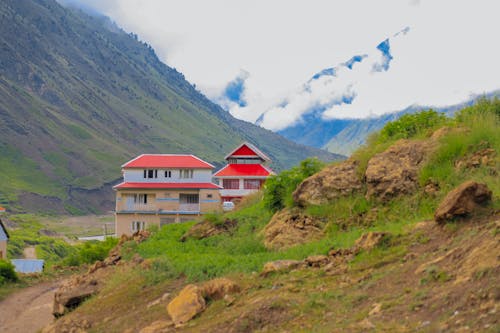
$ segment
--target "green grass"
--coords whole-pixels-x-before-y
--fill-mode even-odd
[[[279,251],[268,250],[263,245],[262,230],[269,221],[276,206],[269,203],[269,189],[264,190],[264,197],[256,195],[244,201],[237,211],[218,216],[207,216],[212,222],[217,223],[227,218],[238,221],[236,230],[230,235],[224,234],[200,240],[188,240],[181,243],[180,238],[194,223],[189,223],[164,226],[147,241],[140,244],[127,244],[129,256],[136,252],[145,258],[153,258],[153,272],[145,272],[153,283],[160,280],[159,275],[171,279],[182,275],[192,282],[238,272],[242,273],[259,272],[265,262],[281,259],[301,259],[314,254],[326,254],[330,248],[350,248],[363,233],[370,231],[382,231],[391,233],[392,237],[389,246],[377,248],[369,252],[361,252],[351,266],[382,265],[401,258],[406,252],[406,247],[395,240],[406,235],[416,222],[432,219],[434,212],[442,197],[454,186],[465,180],[471,179],[486,181],[497,197],[500,192],[500,178],[488,166],[470,170],[460,170],[455,167],[455,162],[480,148],[491,147],[500,153],[500,135],[498,119],[493,113],[469,112],[445,123],[461,128],[467,126],[467,134],[460,130],[452,131],[441,138],[440,146],[425,164],[420,174],[421,189],[410,195],[400,197],[383,204],[366,199],[363,191],[337,199],[323,205],[306,207],[303,212],[324,222],[325,228],[325,238]],[[442,116],[435,120],[415,128],[405,123],[403,137],[396,132],[387,136],[374,135],[367,146],[355,153],[354,157],[361,160],[360,173],[364,172],[368,159],[376,153],[384,150],[401,137],[412,139],[424,139],[429,137],[438,124],[445,122]],[[423,190],[423,185],[430,180],[437,181],[442,188],[435,196],[427,195]],[[272,192],[280,207],[284,206],[294,188]],[[283,188],[289,187],[294,181],[285,181]],[[417,238],[412,241],[424,243],[429,240]],[[284,174],[285,178],[297,170],[296,168]],[[499,170],[497,158],[493,170]],[[437,273],[438,281],[446,278]],[[498,199],[493,204],[498,206]]]

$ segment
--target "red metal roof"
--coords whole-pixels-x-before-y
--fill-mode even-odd
[[[225,167],[214,174],[214,177],[226,177],[245,176],[266,177],[271,175],[274,172],[260,164],[229,164],[225,166]]]
[[[259,157],[263,160],[266,161],[270,161],[269,157],[268,157],[256,147],[248,142],[244,142],[225,157],[226,160],[231,157]]]
[[[122,168],[184,168],[213,169],[214,166],[193,155],[186,155],[164,154],[143,154],[122,165]]]
[[[231,154],[233,156],[258,156],[255,152],[246,145],[243,145]]]
[[[222,187],[212,183],[159,183],[137,182],[124,182],[115,186],[114,185],[114,189],[221,189]]]

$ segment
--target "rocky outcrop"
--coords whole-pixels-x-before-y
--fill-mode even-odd
[[[172,321],[164,320],[159,320],[154,322],[150,325],[140,330],[139,333],[163,333],[174,332],[175,330],[174,325]]]
[[[225,219],[223,223],[217,224],[206,220],[196,224],[192,227],[181,237],[180,241],[185,241],[190,238],[195,239],[202,239],[224,233],[230,232],[235,228],[237,224],[236,220]]]
[[[276,213],[263,231],[265,237],[264,244],[267,248],[274,249],[281,249],[308,242],[318,239],[323,235],[322,224],[317,220],[312,217],[305,214],[297,209],[285,209]]]
[[[184,287],[177,297],[174,298],[167,306],[167,311],[175,325],[177,327],[181,326],[187,322],[198,314],[205,310],[206,306],[205,300],[202,294],[202,289],[195,285],[191,284]]]
[[[225,278],[218,278],[206,282],[201,286],[202,292],[203,297],[208,300],[216,300],[223,299],[227,295],[228,295],[240,292],[240,287],[236,283],[229,279]]]
[[[267,276],[272,273],[279,272],[286,272],[300,267],[303,266],[303,262],[298,260],[278,260],[276,261],[268,262],[265,264],[261,273],[261,276]]]
[[[386,201],[403,194],[408,194],[414,192],[418,187],[418,172],[426,154],[430,151],[433,145],[431,141],[417,141],[401,140],[383,152],[376,155],[369,160],[365,174],[367,189],[367,197]]]
[[[311,267],[315,267],[317,268],[322,267],[329,263],[330,259],[325,255],[313,255],[308,257],[304,260],[304,261],[307,266]]]
[[[385,232],[369,232],[364,234],[359,238],[355,241],[354,247],[354,251],[357,252],[361,250],[368,251],[382,244],[390,235],[389,233]]]
[[[240,292],[240,287],[232,281],[226,278],[218,278],[206,282],[199,286],[191,284],[184,287],[179,294],[167,306],[167,311],[176,327],[180,327],[200,313],[204,311],[206,307],[207,301],[222,299],[232,294]]]
[[[486,166],[495,167],[495,161],[496,151],[491,148],[483,148],[485,149],[480,149],[475,152],[471,155],[459,160],[455,163],[455,168],[459,169],[467,168],[465,169],[477,168],[482,166]],[[483,143],[484,146],[488,143]]]
[[[66,280],[54,294],[53,315],[57,318],[62,316],[80,305],[84,301],[90,297],[98,293],[101,288],[101,284],[95,279],[88,276],[79,276],[73,279]]]
[[[328,166],[321,171],[306,179],[299,185],[293,194],[293,198],[296,203],[301,206],[310,205],[317,205],[324,204],[339,197],[349,195],[356,191],[359,191],[362,187],[361,177],[357,173],[357,169],[359,164],[357,160],[350,159],[341,163]]]
[[[120,253],[122,244],[131,240],[140,243],[149,237],[150,233],[146,231],[140,231],[130,236],[122,235],[117,246],[111,250],[107,258],[102,261],[98,261],[89,267],[87,273],[73,277],[63,282],[54,295],[53,311],[53,315],[57,318],[64,315],[80,305],[83,301],[96,294],[102,289],[103,285],[102,270],[107,267],[116,265],[120,262],[122,258]],[[143,259],[135,255],[131,262],[139,264]]]
[[[436,222],[441,223],[454,218],[464,216],[470,214],[479,206],[491,200],[492,194],[491,190],[489,190],[486,184],[477,183],[472,181],[467,181],[451,191],[450,191],[442,201],[436,211],[434,217]]]

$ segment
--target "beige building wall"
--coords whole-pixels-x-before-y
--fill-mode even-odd
[[[7,241],[0,241],[0,259],[7,259]]]
[[[210,212],[221,211],[221,199],[219,190],[215,189],[194,189],[192,190],[121,190],[116,192],[116,209],[115,222],[116,234],[119,238],[122,234],[131,235],[133,232],[132,226],[134,222],[144,222],[146,229],[153,225],[160,226],[164,224],[182,222],[195,219],[199,216],[197,213],[189,214],[158,214],[159,210],[171,211],[175,211],[179,210],[179,194],[199,194],[199,206],[201,214]],[[138,210],[156,212],[152,214],[130,213],[120,213],[120,211],[127,211],[127,206],[126,202],[127,196],[135,194],[148,194],[148,203],[140,206]]]

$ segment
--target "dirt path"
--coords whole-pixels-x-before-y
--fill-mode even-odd
[[[23,251],[24,258],[27,259],[37,259],[35,247],[26,247]]]
[[[24,289],[12,295],[0,302],[0,332],[7,333],[16,333],[21,332],[25,333],[36,332],[53,321],[52,309],[54,293],[60,281],[44,283]]]

